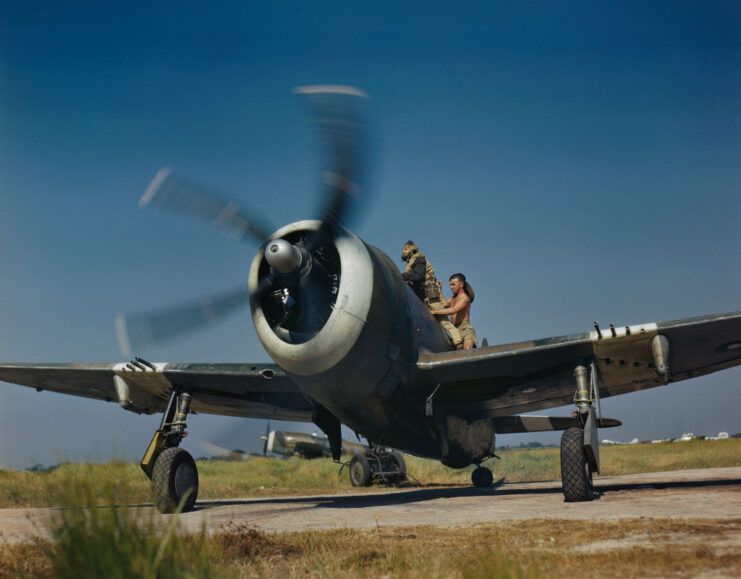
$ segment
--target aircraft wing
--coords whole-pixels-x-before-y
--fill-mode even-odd
[[[311,422],[313,407],[281,369],[273,364],[210,364],[166,363],[151,364],[141,361],[124,364],[0,364],[0,381],[18,384],[35,388],[107,401],[119,402],[125,409],[140,413],[151,414],[164,410],[172,386],[185,387],[192,395],[191,411],[202,413],[306,422]]]
[[[594,361],[597,371],[600,397],[608,397],[659,386],[707,374],[741,364],[741,312],[623,327],[567,336],[488,347],[474,350],[439,353],[421,353],[417,363],[418,374],[433,388],[440,383],[433,402],[447,404],[450,410],[465,418],[501,417],[572,404],[575,392],[574,368],[581,364],[588,366]],[[657,363],[650,344],[655,336],[664,336],[668,345],[668,373],[662,376],[656,369]]]

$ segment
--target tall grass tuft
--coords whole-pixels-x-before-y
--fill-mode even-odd
[[[57,506],[64,505],[70,499],[69,491],[87,485],[94,490],[94,494],[103,499],[105,495],[103,489],[124,485],[129,499],[136,502],[148,502],[152,500],[150,481],[143,474],[138,464],[114,460],[106,463],[63,463],[47,472],[16,471],[0,468],[0,508],[14,507]]]
[[[210,565],[211,557],[217,558],[219,545],[209,541],[204,529],[197,535],[181,536],[178,532],[178,516],[163,517],[150,508],[146,510],[129,506],[129,494],[125,484],[109,485],[103,489],[103,497],[96,496],[93,486],[82,480],[77,484],[71,484],[64,493],[63,506],[56,514],[52,523],[55,542],[47,544],[47,552],[53,575],[58,578],[99,577],[124,578],[213,577],[219,575]]]

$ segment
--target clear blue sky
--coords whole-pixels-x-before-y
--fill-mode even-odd
[[[414,238],[443,277],[463,270],[478,293],[472,316],[479,336],[498,343],[589,331],[593,320],[619,325],[741,310],[741,233],[741,6],[736,2],[507,3],[393,2],[238,2],[209,6],[199,2],[100,4],[29,2],[0,2],[0,360],[10,362],[121,362],[113,331],[114,315],[175,303],[238,285],[245,280],[255,246],[235,243],[199,226],[137,207],[137,200],[156,171],[165,164],[228,193],[261,212],[275,226],[316,215],[316,154],[301,104],[290,90],[304,84],[351,84],[368,92],[374,142],[372,198],[353,231],[397,260],[403,241]],[[0,465],[18,467],[72,458],[141,457],[160,417],[139,417],[108,404],[2,384],[0,388]],[[623,420],[626,426],[603,434],[621,440],[741,430],[741,370],[736,370],[603,402],[605,414]],[[202,334],[140,354],[153,361],[267,361],[246,312]],[[256,450],[265,422],[195,416],[185,445],[198,457],[201,441]]]

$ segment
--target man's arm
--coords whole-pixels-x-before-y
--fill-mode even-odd
[[[452,303],[452,298],[450,299],[445,298],[442,286],[442,282],[441,280],[437,280],[437,284],[440,289],[440,296],[441,302],[444,307],[449,307]]]
[[[454,298],[452,306],[444,308],[437,310],[431,311],[432,314],[437,315],[452,315],[466,308],[470,304],[470,300],[466,294],[463,293],[455,298]]]

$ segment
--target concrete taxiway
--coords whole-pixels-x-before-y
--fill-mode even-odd
[[[200,532],[204,521],[209,532],[217,532],[229,523],[235,525],[246,524],[267,532],[353,528],[367,530],[375,527],[430,525],[455,526],[536,518],[602,520],[635,518],[741,519],[741,467],[734,467],[600,477],[594,479],[599,498],[589,503],[565,503],[559,481],[527,483],[501,483],[485,490],[466,486],[448,487],[421,487],[405,489],[385,489],[365,493],[265,498],[248,498],[200,501],[193,512],[179,515],[182,531]],[[0,541],[13,543],[39,537],[50,537],[50,519],[56,509],[0,509]],[[148,505],[140,508],[146,515],[153,507]]]

